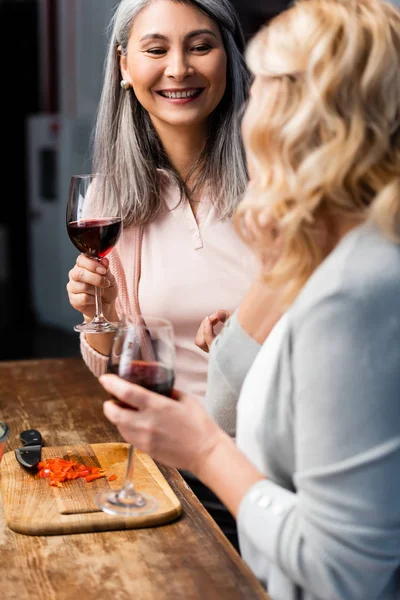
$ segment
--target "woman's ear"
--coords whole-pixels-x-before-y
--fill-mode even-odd
[[[120,47],[118,47],[119,57],[119,64],[120,68],[121,76],[122,79],[127,81],[130,82],[130,78],[129,73],[127,67],[127,56],[122,54],[120,50]]]
[[[124,81],[131,81],[131,79],[129,75],[127,64],[127,58],[123,54],[119,54],[119,68],[121,72],[121,78],[126,80]]]

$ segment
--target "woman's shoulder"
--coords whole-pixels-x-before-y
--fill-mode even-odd
[[[373,305],[379,298],[384,299],[389,304],[395,304],[400,293],[400,245],[390,240],[375,226],[368,224],[364,224],[351,231],[319,267],[310,278],[295,302],[290,312],[294,316],[301,317],[313,307],[330,298],[346,300],[356,300],[364,306]]]

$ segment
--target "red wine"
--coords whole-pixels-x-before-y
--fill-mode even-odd
[[[108,367],[108,372],[116,374],[129,382],[134,383],[154,392],[168,397],[172,397],[172,391],[174,383],[174,371],[157,362],[149,362],[138,360],[134,360],[123,367],[120,365],[112,365]]]
[[[70,239],[79,251],[93,257],[103,257],[107,255],[117,242],[121,231],[121,220],[117,218],[105,218],[103,219],[81,220],[68,223],[67,228]]]

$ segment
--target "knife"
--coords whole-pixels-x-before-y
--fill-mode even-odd
[[[24,443],[22,448],[15,449],[15,455],[18,462],[24,467],[30,469],[35,468],[40,461],[41,457],[41,449],[43,444],[43,440],[40,432],[34,429],[22,431],[19,439]]]

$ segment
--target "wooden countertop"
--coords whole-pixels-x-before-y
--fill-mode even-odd
[[[267,594],[249,569],[212,520],[176,470],[158,465],[182,503],[183,515],[178,521],[161,527],[135,530],[45,537],[34,537],[18,534],[5,527],[2,505],[0,500],[0,593],[5,600],[75,600],[81,593],[83,600],[176,600],[253,599],[268,600]],[[10,432],[6,452],[20,446],[19,434],[22,430],[32,428],[40,430],[47,446],[121,441],[118,431],[103,417],[102,404],[107,395],[81,359],[52,359],[30,361],[0,362],[0,418],[9,424]]]

